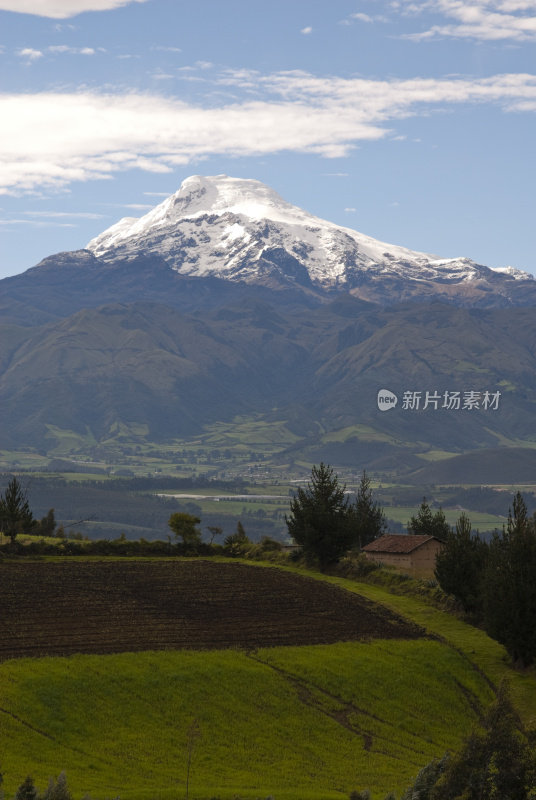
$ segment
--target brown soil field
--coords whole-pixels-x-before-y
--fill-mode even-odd
[[[346,640],[367,640],[373,638],[416,638],[424,634],[420,629],[370,601],[332,585],[272,568],[196,560],[163,559],[147,561],[121,561],[117,560],[46,562],[17,561],[0,563],[0,660],[14,657],[175,649],[257,648],[271,646],[320,644]]]

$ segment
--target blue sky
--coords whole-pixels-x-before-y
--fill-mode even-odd
[[[178,187],[191,174],[219,174],[255,178],[269,184],[287,200],[319,216],[385,241],[447,257],[467,256],[487,266],[514,266],[536,274],[535,188],[536,184],[536,0],[393,0],[31,0],[0,0],[0,277],[19,273],[52,253],[84,247],[90,239],[123,216],[140,216]]]

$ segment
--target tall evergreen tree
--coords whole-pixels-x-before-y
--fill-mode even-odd
[[[48,786],[41,798],[41,800],[74,800],[67,784],[67,780],[65,772],[61,772],[56,781],[51,778]]]
[[[0,496],[0,530],[8,536],[14,542],[17,535],[26,529],[30,531],[33,525],[34,521],[27,499],[27,495],[20,482],[15,476],[9,482],[4,494]]]
[[[358,489],[354,508],[356,520],[357,532],[359,547],[361,548],[386,532],[387,528],[384,512],[379,503],[374,500],[371,486],[371,482],[365,470],[364,469]]]
[[[484,625],[488,633],[504,645],[514,662],[524,667],[536,662],[536,530],[528,515],[522,495],[518,492],[514,498],[513,509],[509,511],[508,523],[501,536],[495,535],[490,543],[487,566],[483,578]]]
[[[407,527],[409,534],[427,535],[435,537],[445,542],[451,529],[446,520],[444,513],[440,507],[434,514],[424,497],[416,516],[411,517]]]
[[[442,590],[448,594],[452,594],[462,605],[466,612],[479,616],[481,609],[481,583],[487,558],[488,549],[487,544],[477,536],[472,536],[471,523],[466,514],[462,513],[457,522],[454,531],[450,531],[447,537],[445,546],[438,554],[436,558],[435,576]]]
[[[23,783],[19,787],[15,795],[15,800],[37,800],[38,796],[37,790],[34,784],[33,777],[27,776]]]
[[[358,540],[355,512],[345,492],[345,485],[340,484],[338,478],[331,467],[322,463],[318,466],[313,466],[310,480],[305,489],[298,488],[295,496],[290,503],[290,514],[285,518],[289,534],[302,549],[305,556],[312,561],[318,561],[321,568],[340,559]]]

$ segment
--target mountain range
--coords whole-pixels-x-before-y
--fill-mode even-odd
[[[84,250],[50,256],[23,274],[0,281],[0,401],[5,412],[1,429],[3,449],[33,448],[53,454],[59,435],[100,443],[112,441],[125,447],[145,441],[171,442],[200,434],[209,425],[251,415],[285,423],[290,438],[282,459],[300,458],[372,468],[381,474],[420,472],[426,459],[478,451],[484,458],[488,447],[534,447],[536,368],[536,280],[518,269],[494,270],[464,258],[441,258],[381,242],[313,216],[281,199],[272,189],[254,180],[194,176],[184,181],[179,191],[140,219],[125,218],[92,240]],[[384,389],[397,400],[388,411],[382,410],[378,393]]]

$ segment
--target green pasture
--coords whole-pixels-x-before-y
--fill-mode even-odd
[[[473,529],[481,532],[498,529],[502,531],[502,527],[506,522],[506,516],[501,516],[475,511],[467,510],[465,512],[469,518]],[[417,506],[385,506],[384,511],[387,519],[398,522],[406,526],[412,516],[416,516],[419,507]],[[462,512],[460,509],[443,509],[447,523],[451,526],[454,527]],[[505,497],[505,509],[508,509],[508,502],[509,498]]]
[[[0,750],[7,797],[11,796],[27,774],[32,774],[38,786],[46,787],[49,777],[65,770],[75,797],[88,792],[95,798],[175,798],[184,796],[189,742],[194,742],[189,786],[191,798],[263,798],[270,794],[279,800],[346,798],[353,789],[371,787],[374,798],[383,798],[390,789],[402,790],[425,762],[449,749],[456,749],[467,730],[477,722],[477,712],[493,699],[492,689],[466,658],[441,641],[378,641],[295,648],[275,648],[256,651],[170,652],[11,660],[0,665]]]

